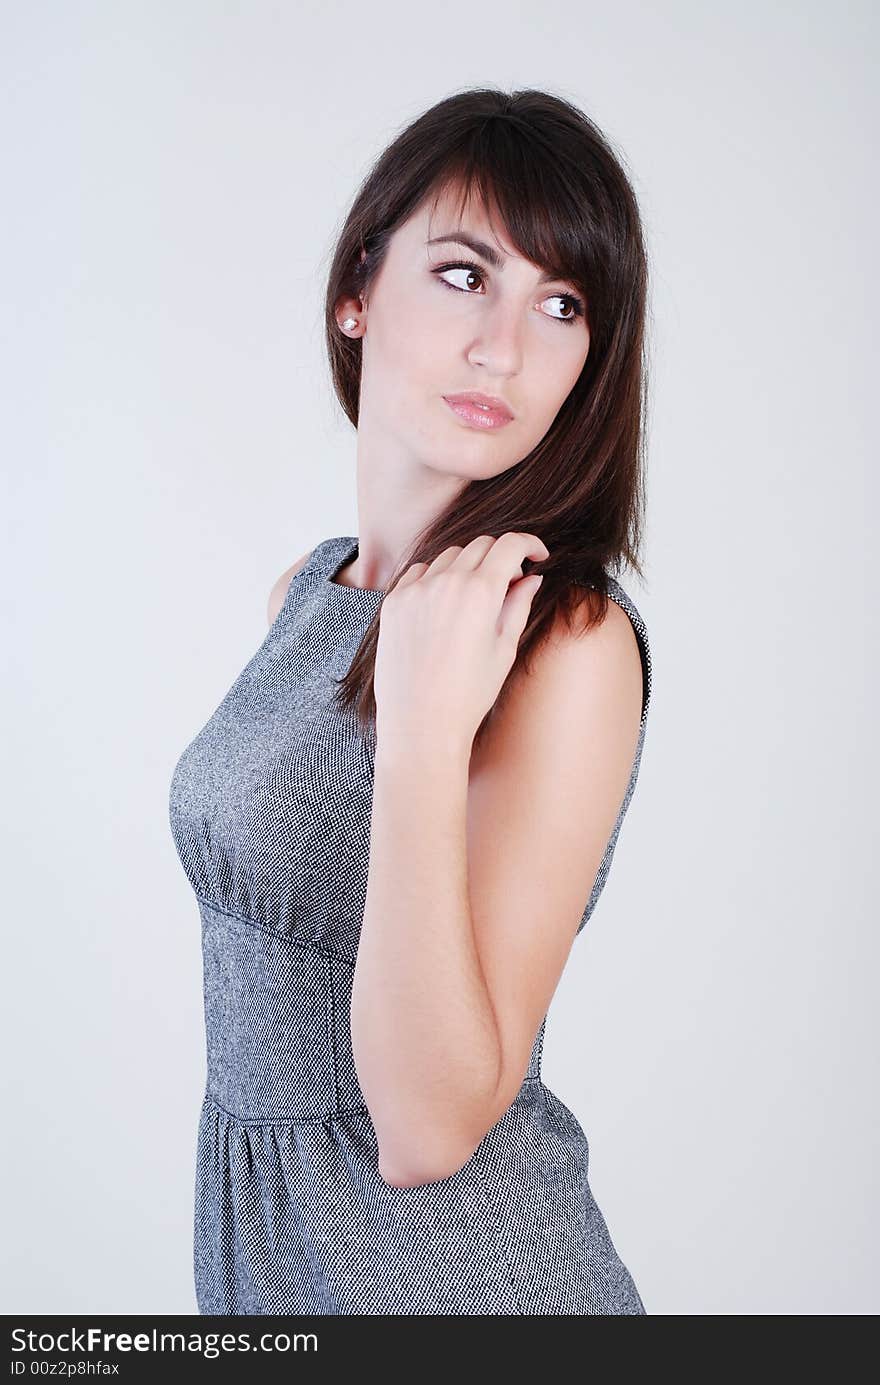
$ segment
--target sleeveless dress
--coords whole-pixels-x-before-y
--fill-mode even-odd
[[[168,812],[174,844],[198,903],[202,939],[207,1076],[197,1133],[193,1249],[195,1291],[200,1314],[646,1314],[632,1277],[618,1254],[588,1181],[589,1143],[576,1117],[541,1080],[544,1015],[520,1092],[462,1168],[447,1178],[410,1188],[387,1185],[379,1174],[377,1138],[356,1075],[350,1033],[351,988],[368,878],[374,735],[332,704],[333,680],[344,675],[383,593],[341,585],[333,578],[358,553],[358,538],[346,536],[321,541],[289,585],[285,600],[262,644],[174,767]],[[632,620],[643,659],[643,708],[638,744],[625,797],[577,932],[587,923],[603,886],[640,763],[651,685],[650,655],[644,623],[623,589],[610,577],[610,591]]]

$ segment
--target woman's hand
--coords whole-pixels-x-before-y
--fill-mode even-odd
[[[542,578],[538,574],[522,575],[521,566],[526,557],[540,563],[550,552],[537,535],[510,531],[499,537],[479,536],[463,547],[451,545],[430,563],[413,563],[382,601],[374,677],[377,749],[393,744],[408,750],[429,744],[470,753],[475,733],[495,700],[515,660],[519,640],[527,622],[531,603]]]

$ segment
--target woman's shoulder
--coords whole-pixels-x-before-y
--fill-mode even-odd
[[[604,575],[604,585],[608,598],[604,619],[600,622],[594,620],[596,597],[594,584],[590,583],[591,597],[576,606],[570,622],[559,611],[553,626],[553,632],[559,642],[581,644],[585,635],[592,635],[587,643],[594,648],[614,651],[639,667],[642,687],[642,702],[641,721],[646,718],[653,688],[651,651],[647,624],[628,590],[607,571]]]
[[[583,689],[591,682],[613,687],[621,703],[629,700],[629,694],[637,689],[642,709],[647,702],[648,684],[645,663],[647,643],[643,636],[643,623],[635,607],[619,584],[609,577],[607,589],[609,600],[602,620],[593,619],[593,602],[578,605],[570,615],[558,610],[547,640],[539,655],[543,665],[543,683],[548,687],[561,681]]]

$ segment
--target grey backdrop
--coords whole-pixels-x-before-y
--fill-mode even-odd
[[[268,590],[283,569],[321,537],[356,532],[354,434],[334,401],[322,352],[322,292],[335,232],[370,161],[402,125],[439,97],[473,84],[545,87],[579,103],[609,134],[629,166],[646,223],[654,278],[647,587],[624,577],[652,636],[655,690],[641,774],[604,896],[573,952],[548,1024],[544,1078],[581,1119],[591,1143],[591,1184],[651,1314],[868,1314],[877,1312],[876,910],[870,847],[876,846],[876,585],[869,551],[877,510],[875,430],[878,205],[870,167],[876,115],[877,8],[864,4],[528,4],[363,5],[88,3],[3,4],[2,121],[3,220],[4,724],[4,1313],[192,1313],[191,1226],[195,1141],[205,1064],[198,910],[175,854],[165,813],[172,765],[265,636]]]

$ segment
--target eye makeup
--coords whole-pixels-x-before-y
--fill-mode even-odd
[[[467,261],[455,261],[433,267],[430,272],[439,278],[440,283],[456,292],[470,293],[469,290],[460,288],[439,277],[443,274],[454,269],[463,269],[468,270],[485,280],[489,279],[487,273],[479,264]],[[559,298],[569,303],[572,309],[572,315],[568,317],[559,317],[551,319],[568,325],[573,324],[584,317],[585,307],[582,299],[573,294],[560,293],[547,296]]]

